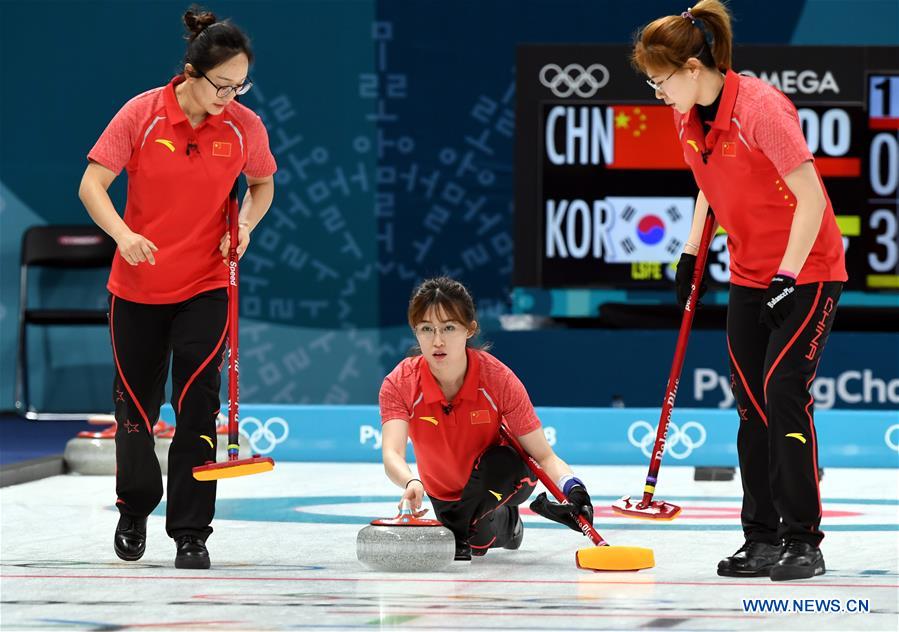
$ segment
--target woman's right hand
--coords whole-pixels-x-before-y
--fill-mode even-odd
[[[692,290],[692,284],[693,276],[697,261],[697,256],[693,254],[689,254],[685,252],[681,256],[676,267],[675,280],[676,295],[678,303],[683,310]],[[698,289],[697,302],[704,295],[708,287],[704,276]]]
[[[155,259],[153,253],[159,249],[148,239],[139,234],[129,231],[117,240],[116,239],[120,255],[132,266],[136,266],[140,263],[147,262],[151,265],[155,265]]]
[[[398,505],[398,509],[402,509],[403,504],[407,502],[411,509],[415,518],[419,518],[425,514],[428,510],[427,508],[421,509],[425,491],[422,483],[417,479],[412,479],[407,485]]]

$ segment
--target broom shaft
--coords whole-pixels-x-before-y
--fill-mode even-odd
[[[648,507],[652,500],[664,451],[665,441],[673,410],[686,351],[697,303],[715,220],[710,208],[706,217],[693,274],[691,291],[684,309],[674,357],[672,363],[657,429],[656,439],[652,453],[641,506]]]
[[[228,332],[229,349],[228,386],[229,405],[228,410],[228,459],[233,461],[238,459],[239,449],[239,349],[239,269],[237,248],[239,244],[239,222],[238,183],[236,180],[228,199],[229,215],[230,246],[229,253]]]
[[[500,433],[504,440],[510,444],[552,495],[561,503],[566,503],[567,499],[562,491],[533,457],[526,453],[518,441],[504,423],[500,422]],[[582,532],[597,546],[608,546],[608,544],[586,519],[577,513],[575,518]]]

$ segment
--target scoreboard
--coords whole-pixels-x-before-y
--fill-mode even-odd
[[[630,47],[617,45],[523,45],[517,51],[515,246],[513,285],[538,288],[599,287],[657,289],[670,286],[675,263],[688,236],[697,189],[676,136],[671,108],[664,105],[629,63]],[[796,104],[804,135],[823,178],[843,236],[849,275],[846,290],[899,291],[899,47],[835,47],[737,46],[734,55],[735,71],[758,77],[783,91]],[[720,230],[711,243],[708,274],[712,282],[729,282],[727,236]]]

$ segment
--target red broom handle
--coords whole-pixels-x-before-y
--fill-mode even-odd
[[[666,437],[675,401],[689,337],[704,271],[715,222],[713,213],[710,208],[707,213],[693,274],[691,291],[684,309],[674,357],[672,363],[657,429],[657,435],[651,458],[642,501],[637,506],[642,509],[649,507],[652,500],[663,455]]]
[[[229,273],[228,300],[228,333],[229,355],[228,378],[228,461],[238,460],[239,448],[239,365],[238,347],[239,335],[239,259],[237,251],[239,244],[239,220],[238,183],[236,179],[228,198],[230,245],[228,261]]]
[[[501,420],[499,427],[500,434],[504,440],[510,444],[552,495],[561,503],[567,503],[567,499],[562,491],[533,457],[526,453],[516,438]],[[575,518],[583,533],[597,546],[610,546],[586,519],[578,513]]]

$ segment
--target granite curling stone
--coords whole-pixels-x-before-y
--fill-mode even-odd
[[[95,425],[111,424],[106,428],[97,432],[85,431],[80,432],[67,442],[64,452],[64,461],[69,472],[85,475],[111,475],[115,473],[116,464],[115,436],[117,425],[113,415],[96,415],[88,419],[88,423]]]
[[[452,563],[455,555],[455,539],[451,531],[442,525],[439,521],[415,518],[410,508],[404,505],[396,518],[376,520],[359,531],[357,538],[357,556],[360,562],[370,569],[393,572],[425,572],[442,570]]]

